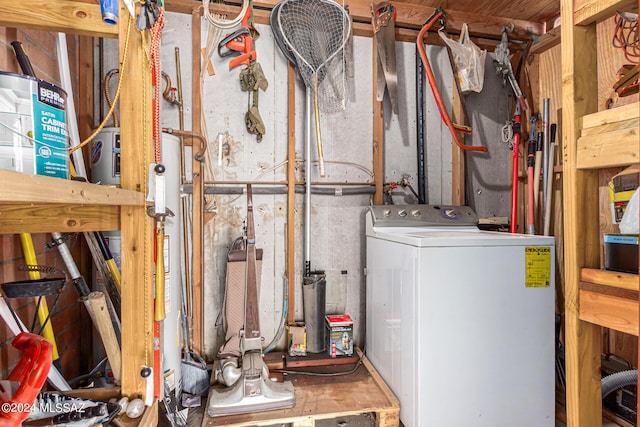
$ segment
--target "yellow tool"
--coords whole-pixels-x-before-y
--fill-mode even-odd
[[[51,322],[46,322],[49,317],[49,312],[46,300],[43,298],[38,307],[38,317],[41,325],[45,325],[42,332],[43,336],[53,345],[52,352],[53,362],[59,364],[59,355]],[[32,237],[30,233],[21,233],[20,235],[25,261],[27,265],[38,265]],[[36,280],[40,279],[40,272],[36,270],[28,272],[30,280]],[[38,298],[36,298],[37,303]]]

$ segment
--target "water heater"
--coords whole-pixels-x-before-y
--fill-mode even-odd
[[[181,223],[180,188],[181,181],[180,164],[181,160],[180,139],[173,135],[163,134],[161,146],[163,163],[166,168],[165,174],[166,186],[166,206],[174,213],[174,217],[167,217],[165,223],[164,263],[165,269],[165,301],[166,317],[162,324],[162,367],[164,377],[170,386],[175,385],[176,395],[179,399],[181,391],[181,344],[180,330],[182,273],[180,240],[182,231]],[[94,138],[91,148],[91,182],[107,185],[117,185],[120,181],[120,128],[105,128]],[[115,260],[120,260],[120,231],[104,232]]]

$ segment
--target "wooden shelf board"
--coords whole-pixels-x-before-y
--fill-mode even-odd
[[[635,118],[638,118],[640,107],[640,102],[626,105],[607,110],[600,111],[595,113],[584,115],[580,121],[582,130],[627,120]]]
[[[638,336],[638,327],[639,315],[637,291],[631,291],[623,289],[618,289],[605,286],[581,283],[579,294],[579,316],[581,320],[605,327],[628,334]],[[630,297],[635,293],[635,298]]]
[[[43,2],[35,0],[20,0],[20,7],[16,7],[16,0],[0,0],[0,26],[15,28],[24,28],[45,31],[70,33],[95,37],[112,38],[118,37],[118,26],[105,24],[102,20],[100,5],[85,2],[68,0],[59,0],[48,2]]]
[[[598,269],[584,268],[581,269],[580,278],[581,282],[587,282],[600,285],[637,291],[639,290],[639,276],[636,274],[632,274]]]
[[[529,53],[533,55],[542,53],[561,43],[561,29],[558,25],[558,27],[552,29],[541,35],[536,43],[532,45]]]
[[[640,109],[639,102],[629,105],[584,116],[581,120],[581,135],[577,140],[576,168],[581,169],[590,169],[623,166],[637,164],[640,159],[640,147],[638,143],[640,136],[640,121],[637,116]]]
[[[313,426],[319,420],[369,413],[375,413],[377,427],[394,427],[399,425],[399,403],[397,399],[367,359],[363,357],[363,365],[351,375],[324,377],[290,374],[286,377],[293,381],[296,398],[296,404],[294,408],[218,417],[209,417],[205,410],[202,427],[225,426],[265,426],[290,423],[296,426]],[[353,365],[307,368],[308,369],[349,371]]]
[[[116,230],[120,228],[120,206],[103,206],[97,205],[83,206],[75,204],[22,204],[0,203],[0,234],[15,234],[25,232],[35,233],[100,231]]]
[[[612,15],[617,10],[623,9],[636,3],[636,0],[576,0],[575,4],[574,21],[574,25],[587,25]]]
[[[116,206],[125,205],[144,206],[144,195],[140,192],[82,182],[35,175],[27,175],[19,172],[0,170],[0,181],[3,185],[3,190],[0,194],[0,204],[8,203],[13,204],[25,203],[40,204],[63,204]]]

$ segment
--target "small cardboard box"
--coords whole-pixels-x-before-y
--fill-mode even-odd
[[[353,321],[349,315],[326,315],[326,330],[327,350],[330,356],[333,358],[340,356],[349,356],[353,355]]]
[[[305,322],[296,322],[287,325],[288,335],[288,354],[291,356],[307,356],[306,330]]]

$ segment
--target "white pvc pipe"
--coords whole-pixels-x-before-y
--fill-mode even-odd
[[[58,33],[57,42],[58,62],[61,81],[61,85],[67,94],[66,113],[66,117],[67,129],[71,144],[71,148],[80,145],[80,140],[74,102],[74,98],[69,67],[69,63],[66,36],[64,33]],[[77,176],[82,177],[87,177],[82,151],[80,148],[72,153],[75,168]]]

